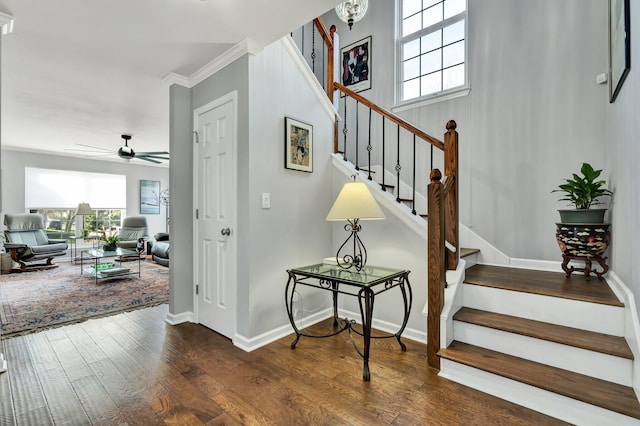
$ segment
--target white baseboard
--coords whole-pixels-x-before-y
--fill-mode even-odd
[[[184,312],[176,314],[170,314],[172,313],[167,314],[167,319],[166,317],[165,322],[171,325],[175,325],[187,322],[193,322],[193,312],[187,311],[189,312]]]
[[[236,333],[233,340],[235,346],[247,352],[249,352],[294,333],[290,323],[264,333],[255,337],[249,338]],[[328,308],[326,309],[302,319],[297,325],[300,329],[305,328],[331,317],[332,313],[332,308]]]

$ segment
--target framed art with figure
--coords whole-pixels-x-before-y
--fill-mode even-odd
[[[341,50],[342,70],[341,81],[343,85],[356,92],[366,90],[371,88],[371,44],[372,36],[368,37],[344,47]]]
[[[285,168],[307,172],[313,172],[313,127],[309,124],[299,121],[289,117],[285,117]]]
[[[160,181],[142,180],[140,182],[140,214],[160,214],[160,200],[159,196],[160,192]]]
[[[610,103],[614,102],[630,69],[630,23],[629,6],[630,0],[609,0],[609,85]]]

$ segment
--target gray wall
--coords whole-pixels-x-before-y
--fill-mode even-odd
[[[191,174],[193,150],[191,100],[191,90],[180,86],[172,85],[169,90],[170,100],[170,147],[172,172],[170,178],[171,208],[171,227],[170,286],[169,310],[172,314],[192,311],[193,299],[192,289],[193,283],[193,267],[192,263],[193,241],[193,195]]]
[[[456,119],[460,136],[460,185],[461,221],[510,257],[551,260],[558,260],[561,256],[555,240],[556,209],[564,207],[550,191],[563,179],[578,169],[584,160],[600,168],[606,167],[610,149],[603,141],[607,140],[605,117],[607,105],[607,86],[595,84],[595,76],[607,70],[607,2],[602,0],[543,0],[514,2],[509,0],[469,0],[469,55],[468,62],[471,90],[469,96],[399,111],[399,115],[441,140],[447,120]],[[365,20],[354,25],[350,33],[331,11],[323,17],[328,25],[337,24],[343,46],[372,34],[372,90],[361,93],[386,108],[394,107],[394,12],[394,2],[371,0]],[[428,165],[424,165],[421,180],[426,182]],[[605,177],[612,173],[609,167]]]
[[[640,161],[640,147],[639,143],[640,127],[640,102],[638,96],[640,92],[640,68],[637,63],[640,58],[640,9],[637,3],[631,2],[631,71],[623,85],[620,93],[614,103],[606,106],[606,136],[602,143],[607,147],[608,153],[607,169],[611,171],[611,185],[615,192],[612,213],[612,240],[611,259],[612,269],[631,289],[634,294],[636,306],[640,308],[640,266],[636,258],[640,250],[640,225],[638,220],[640,209],[640,190],[638,184],[640,180],[640,171],[638,166]]]
[[[127,216],[140,215],[140,180],[159,180],[161,190],[169,187],[169,168],[146,166],[122,162],[109,162],[54,155],[2,149],[2,201],[3,213],[25,212],[25,167],[34,167],[74,171],[120,174],[127,176]],[[166,228],[166,209],[161,206],[159,215],[146,215],[150,237],[159,232],[164,232]],[[68,190],[73,191],[73,187]]]

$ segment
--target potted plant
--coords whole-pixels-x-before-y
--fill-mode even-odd
[[[551,192],[559,192],[563,194],[559,201],[567,201],[576,208],[569,210],[558,210],[562,221],[556,224],[556,239],[563,256],[562,267],[568,277],[575,271],[583,271],[587,280],[592,272],[600,278],[607,272],[606,257],[603,256],[608,246],[610,238],[610,224],[604,222],[605,208],[593,210],[592,206],[603,204],[599,198],[606,196],[611,196],[612,192],[605,187],[606,181],[599,178],[603,170],[595,170],[589,163],[583,163],[579,175],[574,173],[572,179],[564,179],[564,183]],[[576,260],[584,262],[584,268],[576,268],[568,265],[571,260]],[[592,261],[596,262],[601,266],[601,270],[592,269]]]
[[[105,233],[105,236],[103,248],[104,251],[114,251],[117,249],[117,245],[120,241],[120,237],[116,234],[112,234],[106,235]]]
[[[559,192],[564,194],[558,201],[567,201],[576,208],[570,209],[559,210],[562,223],[603,223],[606,208],[598,209],[590,208],[595,205],[601,205],[600,197],[611,196],[612,192],[605,188],[606,180],[598,180],[603,170],[596,170],[588,163],[583,163],[580,170],[581,176],[575,173],[571,179],[564,179],[565,183],[558,186],[553,192]]]

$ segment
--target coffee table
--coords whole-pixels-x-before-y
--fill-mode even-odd
[[[141,276],[141,264],[139,255],[137,258],[137,271],[122,266],[120,259],[130,256],[134,256],[138,254],[136,251],[118,248],[114,251],[107,251],[100,249],[91,249],[81,251],[80,256],[81,276],[86,273],[95,278],[96,285],[100,280],[130,277],[134,275]],[[106,262],[105,260],[111,259],[113,262]],[[85,269],[85,261],[87,261],[88,265]],[[130,263],[135,264],[135,262]]]

